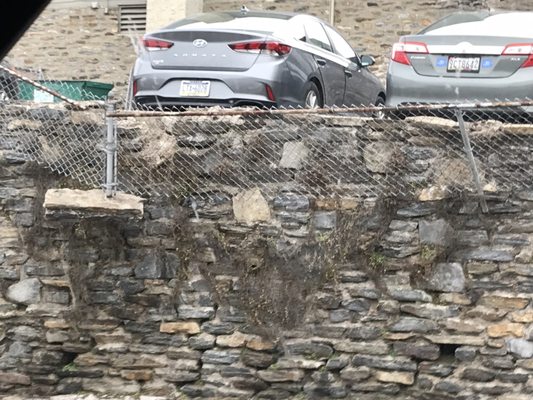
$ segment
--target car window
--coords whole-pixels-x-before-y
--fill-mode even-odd
[[[315,21],[309,21],[305,23],[306,37],[306,41],[311,44],[326,50],[329,51],[333,51],[327,35],[323,27],[319,22]]]
[[[291,19],[287,23],[282,29],[274,30],[273,35],[285,38],[285,37],[298,40],[305,41],[306,39],[306,34],[302,19],[301,18],[295,17]]]
[[[445,26],[425,32],[426,35],[450,35],[463,36],[467,35],[488,36],[518,37],[529,38],[533,38],[533,26],[531,22],[533,18],[533,13],[529,12],[525,13],[504,13],[489,16],[481,20],[477,21],[459,23]]]
[[[341,35],[333,29],[328,26],[325,26],[325,29],[333,45],[335,53],[345,58],[350,59],[356,56],[354,51],[351,47]]]

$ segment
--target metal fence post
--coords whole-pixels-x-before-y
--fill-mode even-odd
[[[455,112],[459,127],[461,133],[464,146],[464,150],[467,156],[470,166],[475,185],[480,199],[480,203],[481,207],[483,213],[488,213],[488,208],[484,194],[483,187],[482,187],[478,169],[476,164],[471,145],[469,136],[467,131],[465,125],[463,117],[463,113],[461,109],[457,109]]]
[[[106,167],[103,187],[105,191],[105,196],[109,198],[115,195],[117,183],[116,167],[117,156],[116,158],[117,148],[117,141],[116,126],[114,118],[109,116],[109,114],[115,112],[115,103],[110,102],[106,104],[106,123],[105,142],[104,151],[106,155]]]

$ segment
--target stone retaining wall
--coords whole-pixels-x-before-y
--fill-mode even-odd
[[[388,199],[327,201],[284,191],[271,196],[257,190],[198,204],[196,214],[187,204],[161,197],[147,200],[144,216],[93,216],[60,209],[42,209],[47,188],[76,186],[75,182],[49,173],[2,149],[0,155],[0,393],[30,396],[89,392],[110,395],[152,395],[167,398],[311,399],[336,398],[367,400],[448,399],[527,400],[533,394],[533,266],[533,193],[493,194],[488,198],[489,213],[482,214],[476,201],[465,196],[423,202]],[[257,208],[250,212],[250,200]]]

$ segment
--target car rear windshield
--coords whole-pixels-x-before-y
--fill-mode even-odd
[[[514,37],[519,38],[533,38],[533,12],[515,12],[513,13],[506,13],[491,15],[479,20],[450,24],[434,29],[427,31],[425,35],[446,35],[461,36],[465,35],[488,36]]]
[[[466,35],[489,36],[533,38],[533,13],[529,12],[514,12],[483,15],[483,11],[478,13],[463,13],[454,14],[447,20],[445,19],[438,22],[425,29],[422,33],[428,35]]]
[[[286,21],[292,17],[291,15],[278,13],[254,12],[241,13],[239,12],[220,12],[216,13],[206,13],[183,19],[169,25],[164,29],[178,29],[183,28],[200,29],[204,28],[215,29],[227,29],[248,30],[266,32],[272,32],[286,26]]]

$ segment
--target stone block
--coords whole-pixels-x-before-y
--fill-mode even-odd
[[[488,326],[487,331],[488,336],[494,338],[509,336],[521,337],[524,336],[525,330],[524,325],[517,323],[501,323],[497,324]]]
[[[421,220],[419,223],[419,235],[421,244],[431,245],[446,248],[450,246],[454,239],[454,231],[450,224],[445,219],[440,219],[433,221]]]
[[[240,357],[240,351],[236,350],[208,350],[203,353],[201,360],[205,364],[232,364],[238,361]]]
[[[426,318],[432,320],[436,320],[448,318],[459,315],[459,307],[455,306],[447,306],[431,304],[427,304],[403,304],[400,306],[400,310],[405,313],[411,314],[421,318]]]
[[[408,302],[406,301],[414,302],[418,301],[425,302],[432,302],[432,297],[426,292],[421,290],[417,290],[401,288],[389,288],[389,293],[392,298],[399,301],[403,301]]]
[[[515,322],[529,324],[533,323],[533,310],[529,309],[528,310],[511,312],[510,317],[513,322]]]
[[[304,142],[287,142],[283,144],[283,149],[280,162],[279,163],[279,168],[292,169],[300,170],[305,163],[309,155],[309,150]]]
[[[324,230],[329,230],[334,229],[337,225],[337,213],[334,211],[316,211],[313,216],[313,225],[315,229]]]
[[[164,375],[164,379],[165,381],[174,383],[181,384],[189,382],[195,382],[199,380],[201,376],[199,372],[179,370],[176,370]]]
[[[263,380],[270,383],[285,382],[300,382],[304,377],[304,372],[300,370],[261,370],[257,372],[258,377]]]
[[[346,334],[348,338],[359,340],[371,340],[379,338],[381,336],[382,332],[380,328],[376,326],[362,325],[357,325],[349,328]]]
[[[199,350],[204,350],[211,349],[215,346],[215,342],[216,336],[206,333],[201,333],[201,334],[194,336],[189,339],[189,345],[192,349]]]
[[[325,365],[325,361],[321,361],[311,360],[301,357],[297,356],[289,356],[278,359],[276,363],[272,365],[272,369],[282,369],[286,370],[291,369],[316,370],[320,369]]]
[[[243,363],[248,366],[260,368],[267,368],[276,362],[276,358],[273,354],[262,352],[254,351],[246,349],[242,352],[242,356],[241,358]]]
[[[400,165],[403,159],[403,155],[400,148],[396,145],[389,142],[388,143],[382,142],[371,142],[365,146],[363,154],[365,165],[368,170],[373,173],[384,173],[391,172],[396,165]]]
[[[29,386],[31,383],[31,377],[24,374],[12,372],[6,372],[0,371],[0,383],[8,384],[17,385]]]
[[[507,343],[507,347],[510,352],[517,357],[525,359],[531,359],[533,356],[533,342],[522,339],[509,339],[505,342]],[[530,367],[530,369],[533,369],[533,363]]]
[[[404,357],[379,356],[361,355],[355,355],[352,359],[352,366],[364,366],[372,368],[387,370],[392,370],[414,372],[417,370],[417,364],[409,359]]]
[[[470,318],[480,318],[486,321],[497,321],[502,319],[506,315],[508,311],[496,308],[487,307],[483,306],[477,306],[470,309],[466,312],[466,316]]]
[[[440,326],[435,322],[430,320],[418,318],[410,317],[402,317],[393,325],[389,328],[391,332],[414,332],[425,333],[437,330]]]
[[[214,317],[215,311],[214,307],[198,307],[186,305],[180,305],[177,310],[179,318],[184,319],[210,319]]]
[[[163,322],[160,326],[160,333],[168,333],[172,334],[177,333],[183,333],[187,334],[192,335],[200,333],[200,325],[196,322]]]
[[[370,368],[362,366],[363,367],[358,367],[354,368],[354,367],[349,366],[344,368],[340,372],[340,377],[344,380],[350,383],[359,382],[365,381],[371,377],[371,372]]]
[[[376,341],[368,342],[360,341],[342,340],[338,341],[334,344],[334,348],[337,352],[348,353],[353,353],[375,355],[384,355],[388,354],[390,350],[389,345],[382,341]]]
[[[367,397],[358,396],[358,400],[376,400],[381,399],[386,400],[390,399],[391,395],[397,395],[400,391],[400,385],[393,383],[386,384],[382,383],[375,383],[369,382],[367,383],[354,383],[351,387],[351,391],[358,393],[371,393],[371,396]]]
[[[503,296],[493,295],[485,295],[478,301],[478,305],[495,308],[502,309],[517,309],[515,310],[524,309],[529,303],[531,299],[521,297]]]
[[[216,342],[217,346],[222,347],[229,347],[231,348],[244,347],[249,339],[250,339],[250,335],[247,335],[240,332],[235,332],[230,335],[221,335],[216,338]]]
[[[270,209],[267,202],[263,196],[260,190],[256,188],[256,189],[247,190],[240,193],[233,198],[233,210],[235,218],[238,222],[250,224],[269,221],[271,217]]]
[[[404,342],[400,341],[394,343],[393,348],[396,354],[402,355],[422,360],[437,360],[440,355],[440,350],[439,346],[434,344],[421,341],[413,342]]]
[[[466,368],[461,375],[462,378],[472,381],[483,382],[487,382],[491,381],[496,377],[496,373],[494,371],[477,368]]]
[[[153,372],[149,370],[124,370],[120,372],[120,376],[125,379],[131,381],[149,381],[151,380],[153,376]]]
[[[380,371],[376,371],[375,375],[376,379],[380,382],[391,383],[396,383],[404,385],[413,385],[415,377],[413,372],[398,372]]]
[[[329,358],[333,353],[333,348],[327,344],[316,342],[309,340],[303,340],[298,339],[294,340],[285,341],[284,346],[286,353],[290,355],[294,355],[311,356],[318,359]]]
[[[226,335],[230,334],[234,332],[235,328],[234,324],[228,322],[210,321],[202,323],[201,330],[214,335]]]
[[[136,382],[130,381],[123,379],[111,377],[103,377],[105,378],[93,379],[83,379],[82,383],[82,387],[85,391],[107,395],[113,394],[122,395],[132,395],[137,394],[140,390],[140,384]]]
[[[282,209],[282,210],[295,212],[296,211],[305,212],[309,210],[310,206],[309,196],[302,195],[295,193],[287,192],[285,193],[281,193],[275,197],[273,201],[273,205],[274,209]]]
[[[447,334],[445,335],[424,335],[425,338],[433,343],[440,344],[452,344],[456,345],[479,346],[483,346],[485,343],[485,338],[478,336],[456,335],[451,335]]]
[[[486,323],[484,321],[474,320],[464,320],[456,318],[450,318],[444,321],[444,325],[447,329],[456,333],[480,333],[484,331],[486,327]]]
[[[268,339],[263,338],[258,336],[252,336],[246,343],[246,347],[252,350],[257,351],[270,351],[274,350],[276,346],[274,342]]]
[[[446,292],[462,292],[465,288],[466,281],[461,264],[457,263],[439,263],[432,267],[427,277],[427,281],[424,286],[426,289],[435,291]]]
[[[41,296],[41,288],[42,286],[38,278],[28,278],[21,281],[8,287],[6,294],[6,298],[10,301],[16,303],[28,305],[33,304],[40,302]]]

